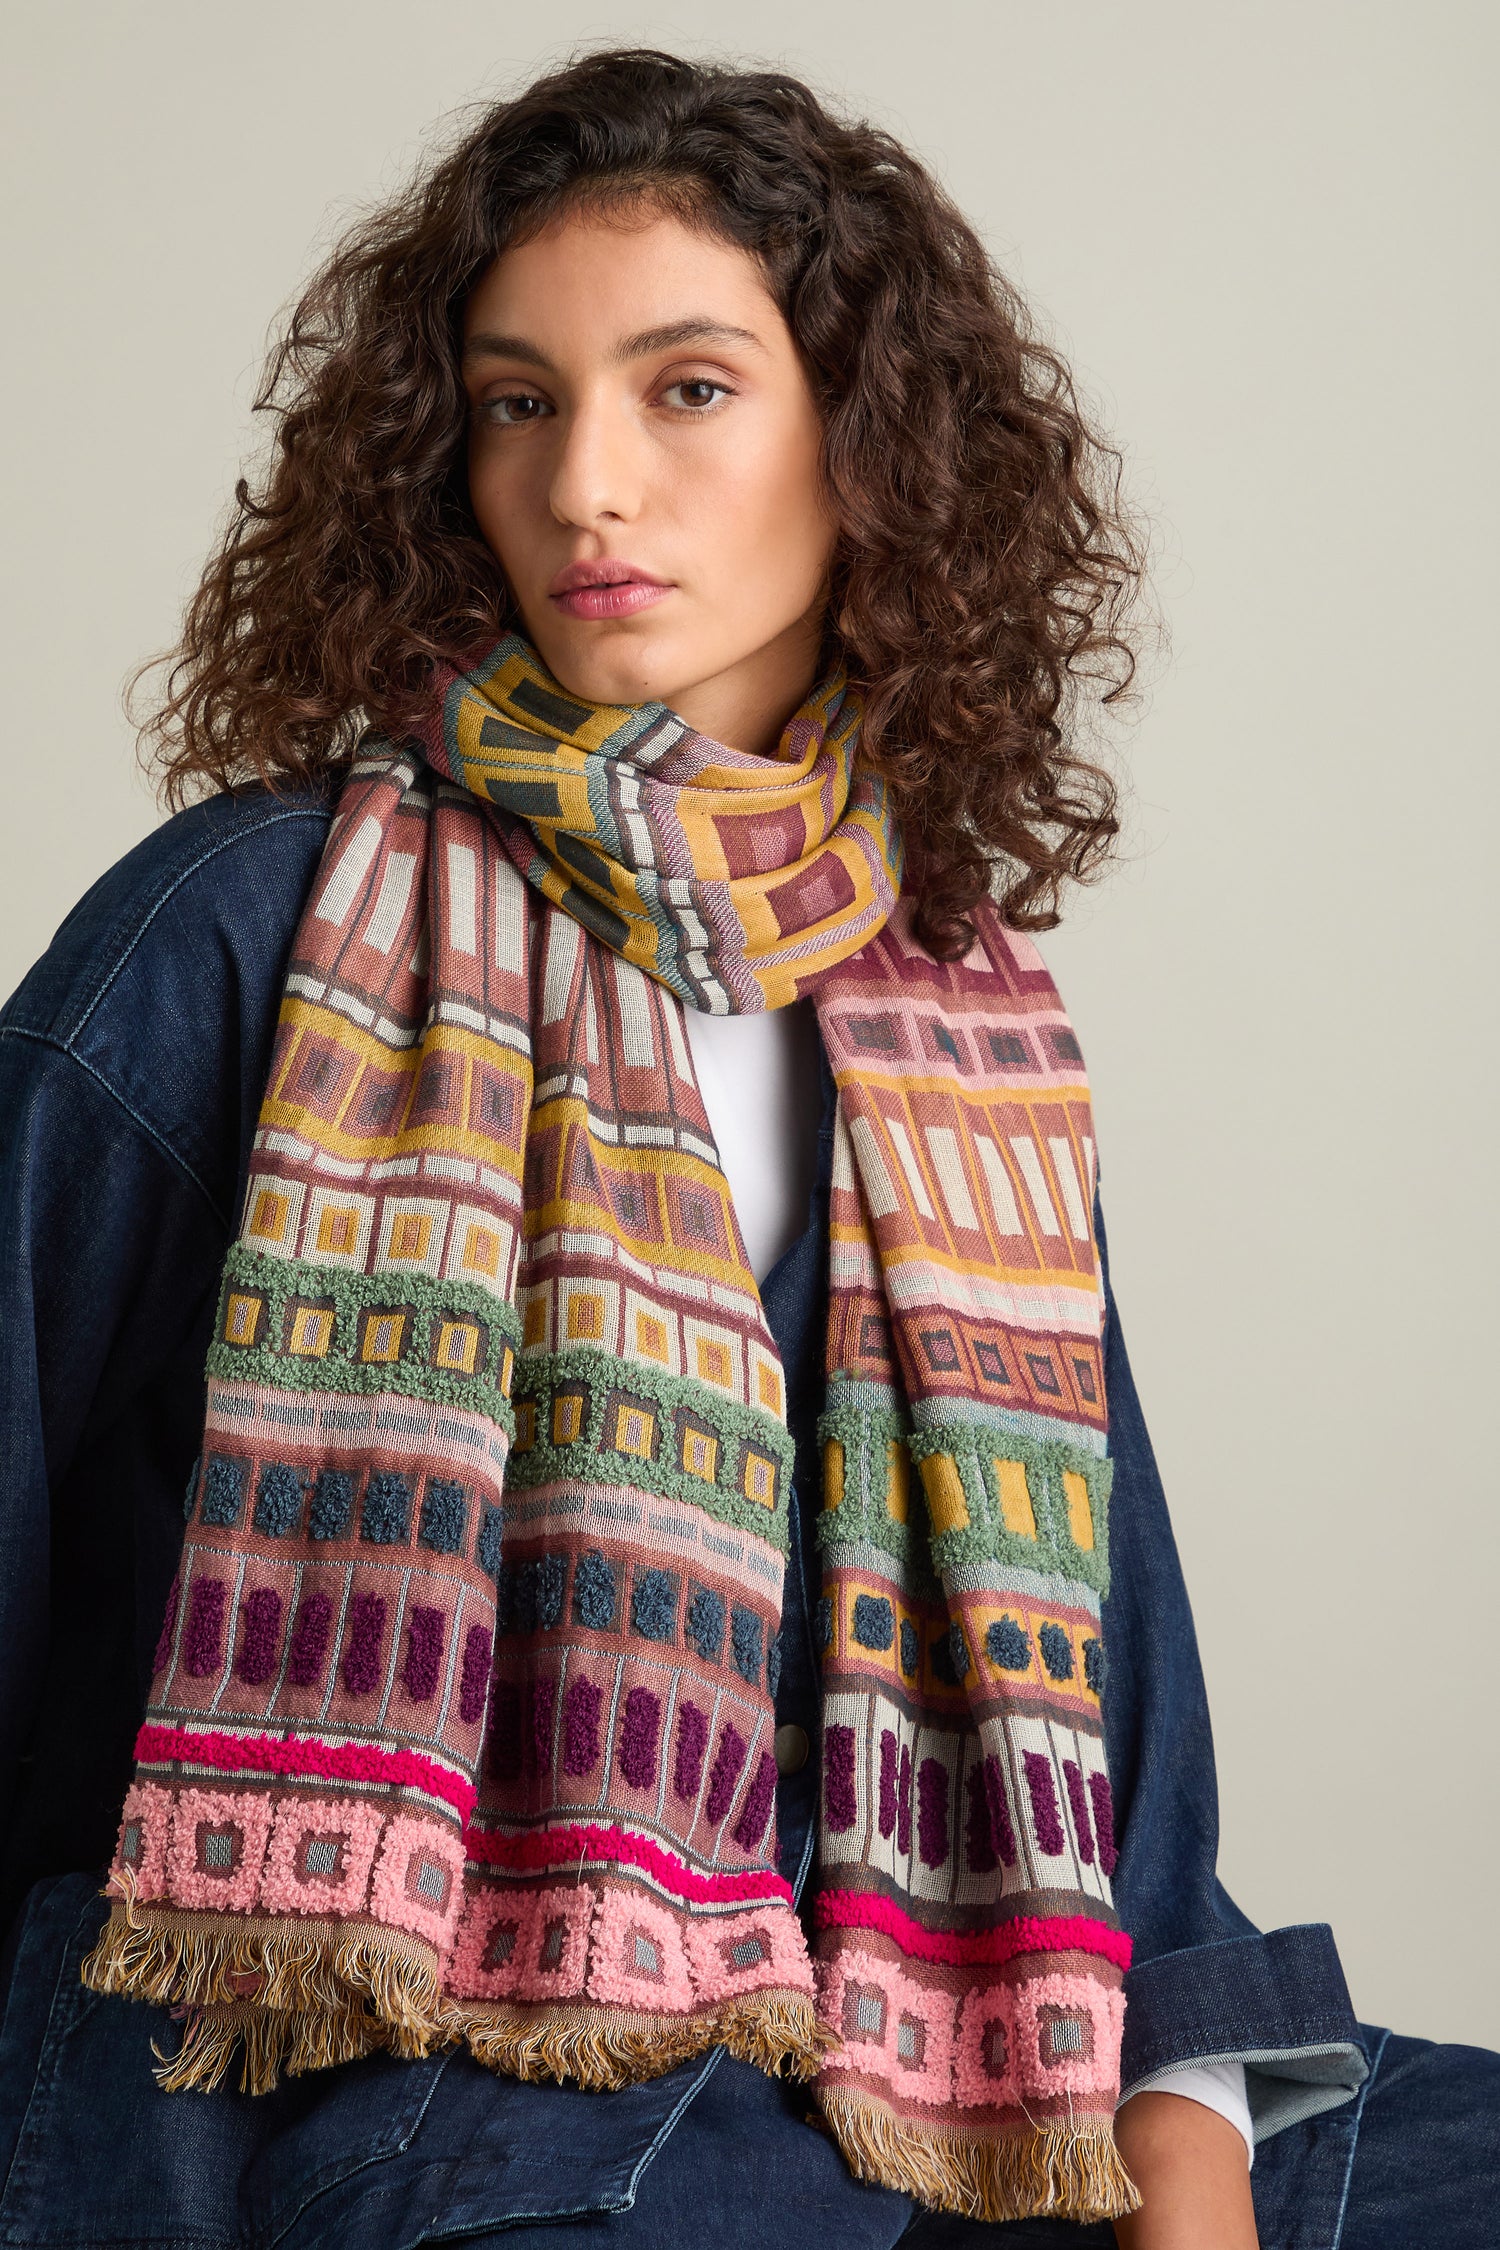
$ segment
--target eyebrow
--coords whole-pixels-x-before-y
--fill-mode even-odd
[[[693,345],[736,344],[764,351],[765,345],[753,332],[706,317],[694,317],[644,330],[620,339],[608,356],[617,364],[638,357]],[[480,330],[466,341],[463,356],[466,361],[482,358],[506,358],[520,360],[550,372],[556,372],[552,362],[537,344],[522,336]]]

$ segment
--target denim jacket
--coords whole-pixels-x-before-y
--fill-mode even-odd
[[[201,1428],[204,1360],[223,1256],[237,1219],[290,943],[328,831],[327,802],[247,791],[171,819],[90,890],[0,1016],[0,1932],[0,2243],[336,2244],[367,2224],[383,2242],[627,2206],[639,2176],[722,2053],[607,2097],[495,2078],[458,2053],[410,2064],[379,2058],[286,2083],[272,2096],[162,2096],[151,2078],[151,2041],[170,2049],[175,2030],[159,2012],[85,1993],[77,1969],[104,1916],[97,1885],[111,1851]],[[1111,1294],[1105,1351],[1114,1467],[1104,1713],[1120,1844],[1115,1896],[1136,1952],[1127,1980],[1125,2089],[1191,2060],[1241,2058],[1260,2138],[1349,2098],[1367,2065],[1330,1930],[1321,1923],[1259,1934],[1216,1880],[1217,1795],[1210,1726],[1187,1594]],[[818,1772],[815,1518],[832,1107],[824,1068],[824,1163],[806,1231],[768,1278],[762,1295],[784,1359],[797,1463],[777,1721],[805,1728],[813,1751],[777,1792],[782,1872],[804,1898],[814,1849]]]

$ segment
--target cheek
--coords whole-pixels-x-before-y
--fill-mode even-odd
[[[792,596],[820,578],[832,552],[836,531],[822,499],[820,444],[816,434],[778,429],[757,434],[756,441],[737,444],[699,496],[698,519],[725,566],[766,585],[768,593]]]
[[[482,537],[510,575],[525,554],[530,505],[523,463],[514,457],[505,460],[477,445],[470,448],[468,464],[469,500]]]
[[[492,467],[471,447],[468,462],[468,485],[470,504],[482,535],[492,548],[496,546],[495,532],[502,513],[498,504],[497,483]]]

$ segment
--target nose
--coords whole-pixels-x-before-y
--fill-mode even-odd
[[[567,416],[554,466],[548,501],[555,519],[565,526],[591,530],[631,521],[640,509],[643,478],[639,439],[625,410],[605,396],[579,399]]]

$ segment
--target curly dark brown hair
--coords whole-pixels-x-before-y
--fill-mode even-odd
[[[868,702],[861,755],[887,777],[905,833],[922,935],[942,954],[964,949],[969,911],[988,890],[1018,928],[1054,925],[1062,885],[1101,863],[1118,829],[1113,782],[1076,740],[1084,690],[1110,702],[1130,685],[1142,551],[1120,500],[1120,457],[1089,425],[1066,369],[963,217],[920,164],[884,131],[832,115],[799,80],[637,50],[589,54],[486,112],[448,156],[345,238],[301,297],[270,359],[255,405],[273,420],[274,442],[263,475],[236,483],[233,517],[189,607],[159,707],[143,732],[177,804],[201,786],[305,785],[337,774],[367,724],[398,735],[411,720],[437,658],[468,660],[515,618],[506,586],[469,508],[459,343],[465,299],[496,256],[581,199],[642,195],[660,200],[757,257],[801,351],[823,415],[825,470],[840,530],[828,607],[828,638]]]

